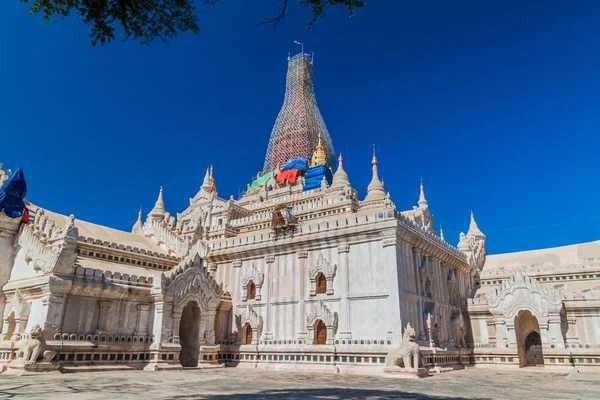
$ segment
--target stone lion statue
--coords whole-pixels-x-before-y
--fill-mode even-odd
[[[419,345],[415,342],[416,332],[409,322],[404,331],[403,338],[400,346],[390,351],[386,357],[386,367],[402,367],[408,369],[419,369]],[[412,359],[412,365],[411,362],[411,357]]]
[[[48,349],[43,335],[43,331],[40,325],[35,325],[30,332],[30,338],[24,346],[20,347],[16,354],[16,358],[22,360],[26,363],[31,364],[36,363],[40,358],[44,361],[51,361],[55,354],[55,352]]]

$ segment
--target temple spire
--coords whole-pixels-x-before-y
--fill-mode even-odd
[[[385,198],[386,194],[383,183],[380,180],[378,174],[378,161],[375,152],[375,147],[373,144],[372,171],[372,179],[368,187],[367,195],[365,201],[375,200]]]
[[[440,239],[443,241],[445,241],[444,236],[443,230],[441,224],[440,227]]]
[[[428,203],[425,197],[424,190],[423,181],[421,177],[420,190],[420,195],[418,203],[420,209],[421,208],[426,208],[428,205]]]
[[[138,213],[138,217],[136,222],[132,228],[132,233],[136,233],[136,234],[141,232],[143,226],[142,219],[142,208],[141,205]]]
[[[155,204],[153,209],[150,211],[149,216],[153,217],[155,219],[163,219],[166,212],[164,203],[163,198],[163,189],[161,185],[158,198]]]
[[[471,219],[469,229],[467,233],[468,238],[469,237],[482,238],[484,239],[486,237],[483,233],[479,228],[475,220],[474,215],[472,210],[471,213]]]
[[[331,188],[335,188],[340,187],[350,186],[349,178],[346,172],[343,167],[343,159],[341,151],[338,160],[338,168],[333,176]]]
[[[311,55],[303,52],[294,56],[289,57],[284,102],[274,124],[268,146],[264,164],[263,173],[268,173],[274,171],[277,165],[284,165],[290,160],[296,158],[306,158],[310,160],[312,154],[319,143],[319,132],[321,136],[321,144],[324,148],[325,154],[325,164],[333,170],[335,169],[335,154],[331,138],[317,104],[314,85],[313,66],[313,59]]]
[[[210,168],[207,168],[206,171],[205,176],[202,183],[201,188],[205,187],[209,187],[210,185]]]

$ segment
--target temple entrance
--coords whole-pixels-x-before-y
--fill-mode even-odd
[[[519,360],[519,366],[521,367],[543,365],[544,363],[541,338],[539,325],[536,317],[532,315],[530,311],[526,310],[521,310],[515,318],[515,326]]]
[[[200,310],[197,303],[195,301],[191,301],[184,307],[179,326],[179,332],[181,349],[180,354],[180,362],[183,367],[195,367],[198,365],[199,357],[199,339],[200,317]]]
[[[314,343],[318,345],[325,345],[327,340],[327,329],[323,321],[319,320],[318,320],[315,325],[315,330],[314,328],[315,336]]]
[[[541,335],[537,332],[532,332],[525,338],[525,351],[526,365],[528,366],[543,365],[544,363],[542,349]]]
[[[244,326],[243,333],[244,331],[244,340],[243,344],[252,344],[253,334],[252,329],[249,323],[246,323]]]

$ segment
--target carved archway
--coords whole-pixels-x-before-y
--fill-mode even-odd
[[[183,309],[179,325],[180,344],[181,346],[180,357],[180,362],[183,367],[196,367],[199,360],[199,342],[200,316],[200,310],[198,304],[194,301],[189,301]]]
[[[241,279],[242,293],[242,301],[252,300],[261,301],[261,290],[264,280],[264,274],[260,272],[253,262],[248,272],[243,275]],[[250,296],[253,292],[254,296]]]
[[[308,269],[310,284],[310,294],[313,295],[319,294],[323,291],[321,285],[325,284],[325,290],[323,293],[330,295],[334,295],[333,280],[336,274],[337,268],[337,264],[332,264],[324,258],[323,254],[320,254],[315,265]],[[324,282],[319,281],[319,279],[324,279]]]
[[[543,286],[536,280],[524,275],[520,269],[516,269],[512,279],[502,282],[502,289],[486,295],[488,304],[488,308],[494,319],[498,347],[505,347],[505,344],[512,348],[519,347],[521,337],[517,338],[517,316],[524,311],[528,311],[535,318],[543,346],[548,347],[553,346],[559,348],[565,348],[564,338],[561,326],[562,295],[560,291],[560,286],[551,287]]]
[[[177,343],[181,344],[180,329],[187,326],[188,322],[182,322],[187,305],[191,303],[196,304],[199,315],[197,333],[192,334],[196,339],[195,346],[210,345],[215,345],[215,323],[217,311],[221,302],[222,286],[218,284],[206,269],[197,251],[180,263],[179,267],[170,272],[166,275],[162,274],[160,280],[155,281],[153,290],[154,310],[153,332],[154,342],[150,348],[155,349],[161,349],[163,343]],[[185,312],[186,317],[190,311]],[[194,316],[197,311],[193,311]]]
[[[321,326],[317,323],[320,321],[326,328],[325,344],[332,345],[334,342],[335,333],[337,329],[338,317],[338,313],[330,311],[321,299],[317,305],[314,311],[306,316],[306,324],[309,338],[313,337],[313,343],[317,345],[317,336],[318,332],[316,332],[318,326]]]
[[[255,312],[251,305],[248,305],[248,307],[242,310],[240,314],[236,315],[236,323],[238,330],[238,343],[243,344],[249,344],[258,345],[260,336],[262,329],[262,317]],[[249,328],[252,332],[247,332]],[[248,343],[248,338],[250,338],[250,343]]]

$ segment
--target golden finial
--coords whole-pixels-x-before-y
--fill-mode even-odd
[[[318,143],[314,152],[313,153],[311,160],[311,166],[324,165],[326,164],[326,152],[324,147],[322,143],[320,130],[318,133]]]
[[[373,143],[373,153],[372,164],[377,164],[378,162],[376,157],[375,146]]]
[[[215,184],[215,182],[213,176],[213,165],[211,165],[209,171],[209,180],[210,184],[213,189],[216,187]]]

